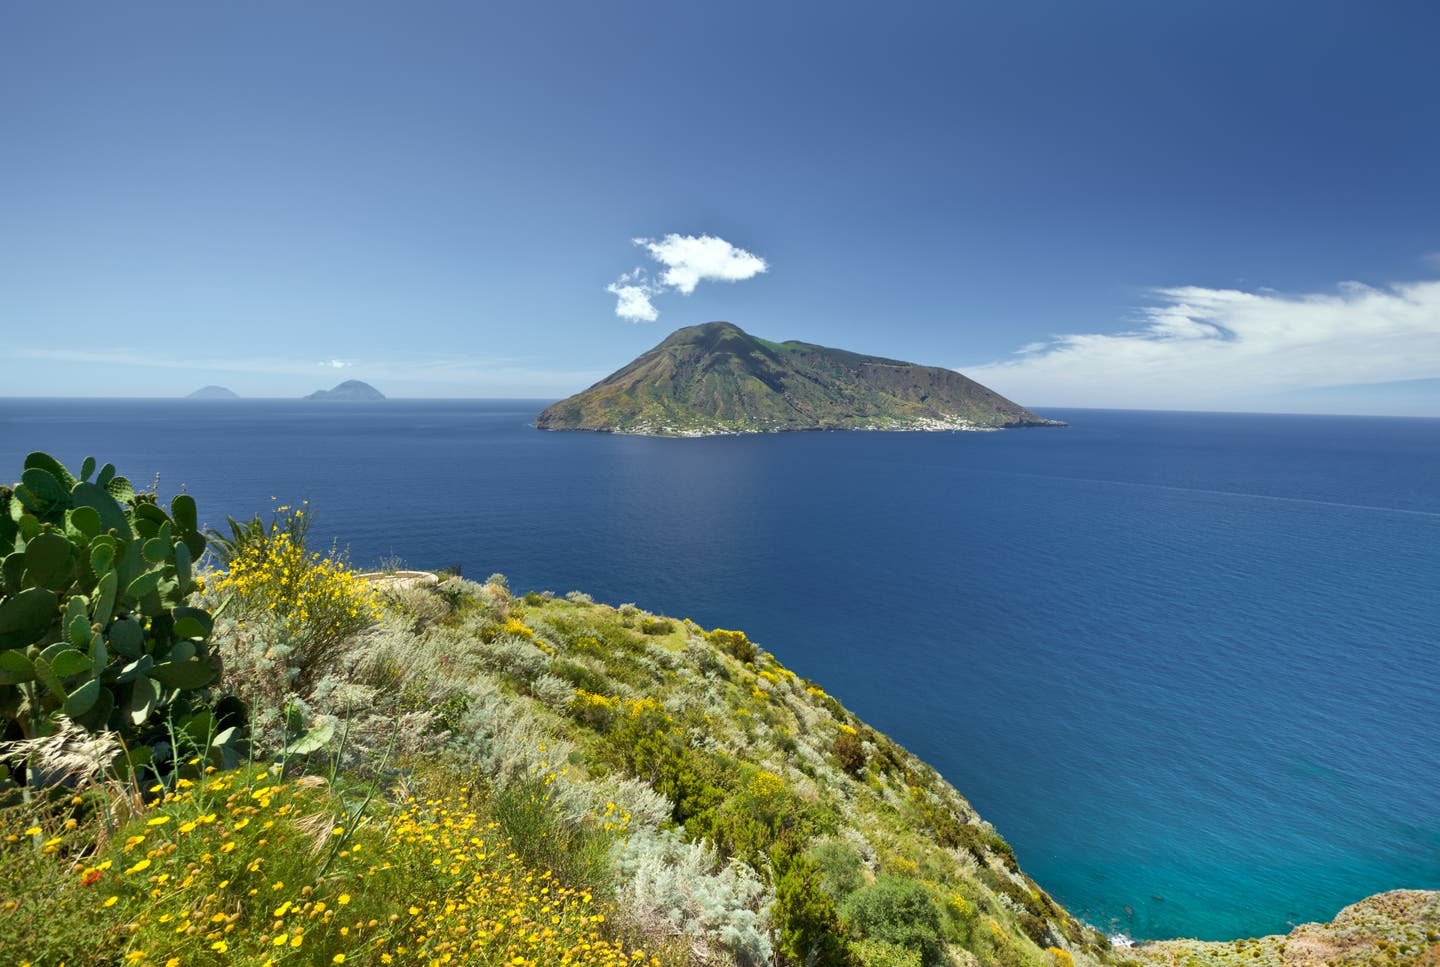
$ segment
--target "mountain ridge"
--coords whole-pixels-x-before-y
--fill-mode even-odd
[[[730,322],[713,322],[678,329],[656,346],[591,387],[544,410],[536,419],[537,428],[681,436],[833,429],[904,430],[975,430],[1030,426],[1062,426],[1061,421],[1047,420],[955,371],[797,341],[776,342],[751,335]]]

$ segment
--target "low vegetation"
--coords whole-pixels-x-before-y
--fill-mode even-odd
[[[5,593],[0,603],[0,705],[8,763],[0,820],[0,962],[46,964],[360,963],[916,965],[975,964],[1039,967],[1107,962],[1106,939],[1072,919],[1020,870],[1010,848],[941,777],[740,632],[593,602],[587,595],[512,594],[500,574],[480,583],[453,577],[421,586],[383,573],[363,581],[340,555],[307,549],[308,508],[285,508],[209,535],[216,570],[205,573],[194,501],[183,494],[162,505],[88,462],[77,479],[45,455],[30,456],[20,487],[0,490]]]

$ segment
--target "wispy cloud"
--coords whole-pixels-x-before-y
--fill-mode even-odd
[[[272,375],[299,375],[314,376],[317,364],[299,359],[280,357],[198,356],[192,357],[168,356],[153,352],[125,348],[97,351],[54,349],[22,349],[15,350],[14,355],[20,358],[38,359],[62,362],[157,369],[190,369],[217,372],[249,373]],[[318,366],[327,367],[330,362],[320,362]]]
[[[1440,282],[1427,281],[1375,287],[1348,281],[1331,293],[1302,294],[1181,287],[1155,290],[1155,304],[1141,308],[1138,324],[1120,332],[1057,335],[1044,344],[1022,346],[1012,358],[963,369],[965,373],[1006,395],[1026,403],[1164,408],[1232,408],[1235,403],[1298,390],[1440,377]]]
[[[414,354],[407,357],[376,361],[346,360],[344,368],[353,369],[366,380],[381,384],[381,389],[389,393],[395,384],[413,387],[424,395],[436,395],[439,390],[459,396],[492,396],[514,391],[523,395],[565,395],[606,375],[600,370],[559,370],[542,368],[530,360],[501,357]],[[305,377],[283,382],[299,391],[316,388],[310,381],[317,379],[317,364],[309,360],[277,357],[195,356],[169,356],[150,351],[127,349],[96,351],[49,349],[21,349],[14,352],[14,357],[103,366],[109,371],[130,367],[145,369],[184,370],[193,373],[222,374],[226,373],[271,377]],[[329,369],[331,361],[323,361],[318,366]]]
[[[605,289],[617,297],[616,316],[632,321],[655,321],[659,314],[651,299],[670,289],[689,295],[701,281],[742,281],[768,271],[768,264],[764,259],[717,237],[670,234],[658,240],[637,238],[632,242],[645,249],[655,261],[665,268],[657,280],[650,279],[642,267],[626,273]]]
[[[337,359],[330,359],[319,362],[319,366],[337,369],[343,369],[353,364]]]

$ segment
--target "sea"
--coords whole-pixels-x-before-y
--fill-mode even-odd
[[[679,439],[536,431],[530,424],[546,401],[240,401],[0,399],[0,479],[18,479],[24,453],[43,448],[73,467],[91,454],[163,496],[190,491],[210,525],[309,500],[316,544],[338,541],[358,565],[459,566],[472,579],[504,572],[513,590],[585,591],[597,599],[738,629],[939,769],[1013,845],[1025,870],[1073,913],[1105,931],[1140,938],[1232,939],[1283,931],[1385,889],[1440,888],[1440,419],[1046,409],[1070,427],[982,432],[827,432]]]

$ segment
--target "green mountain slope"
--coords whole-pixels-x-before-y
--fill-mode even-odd
[[[954,371],[859,354],[795,341],[776,343],[753,336],[730,323],[714,322],[681,329],[623,368],[583,392],[553,405],[540,414],[535,425],[542,429],[572,429],[669,435],[827,429],[980,429],[1064,424],[1047,420]]]

